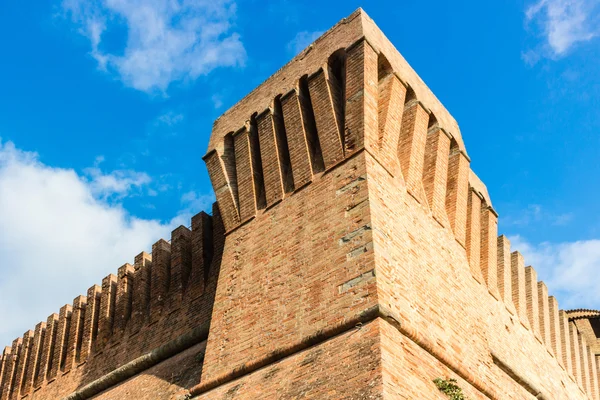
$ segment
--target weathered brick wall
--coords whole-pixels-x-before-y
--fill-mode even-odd
[[[386,161],[397,152],[386,156],[381,142],[364,143],[369,152],[366,162],[379,300],[401,324],[406,335],[422,345],[471,384],[484,389],[491,398],[524,398],[523,387],[532,395],[542,394],[546,398],[585,398],[584,392],[591,398],[597,398],[597,375],[589,346],[580,344],[582,385],[578,388],[563,360],[558,308],[555,299],[549,298],[546,286],[537,280],[535,269],[514,263],[511,276],[506,272],[510,245],[504,237],[497,238],[497,216],[482,184],[471,171],[467,179],[460,176],[465,170],[446,167],[456,155],[452,150],[457,144],[445,143],[440,147],[440,139],[454,141],[454,136],[440,133],[437,116],[419,102],[419,97],[407,99],[399,124],[383,134],[399,135],[400,143],[397,153],[401,166],[400,171],[388,168]],[[380,61],[379,84],[379,115],[390,113],[389,81],[382,77]],[[518,316],[514,311],[513,298],[521,310]],[[509,391],[518,380],[522,389]],[[467,204],[457,204],[459,198],[467,197]],[[566,334],[582,335],[573,329]],[[369,51],[376,52],[379,46],[373,45]]]
[[[364,115],[363,95],[360,88],[364,87],[362,64],[364,42],[360,42],[352,49],[328,56],[322,65],[297,79],[297,89],[274,96],[271,108],[264,110],[248,110],[249,127],[238,129],[223,137],[222,153],[216,148],[205,156],[227,232],[221,273],[225,280],[218,286],[205,363],[198,392],[239,375],[240,371],[256,369],[278,354],[300,347],[307,339],[360,318],[361,314],[377,304],[365,164],[366,153],[362,152],[362,124],[343,109],[351,106],[360,115]],[[249,166],[260,166],[259,170],[248,171]]]
[[[297,353],[234,381],[227,383],[197,398],[204,400],[253,399],[336,399],[383,399],[382,376],[381,344],[379,336],[379,322],[377,320],[346,332],[329,340]]]
[[[123,383],[110,388],[93,398],[97,400],[121,400],[125,399],[146,400],[185,400],[188,392],[198,381],[198,376],[201,371],[206,341],[188,349],[148,369]]]
[[[359,154],[282,201],[264,213],[260,213],[250,222],[238,227],[227,236],[222,267],[222,277],[227,277],[224,284],[218,286],[202,382],[219,379],[237,369],[256,362],[287,346],[294,346],[320,330],[353,318],[364,310],[377,304],[374,279],[342,291],[342,284],[373,270],[368,208],[364,178],[364,154]]]
[[[304,57],[313,57],[315,71],[295,69],[302,61],[294,60],[216,122],[207,160],[220,205],[228,209],[224,277],[217,290],[217,301],[200,384],[192,392],[196,395],[250,372],[281,354],[290,354],[308,338],[368,311],[374,302],[402,325],[399,332],[443,365],[434,371],[450,370],[483,395],[493,398],[597,398],[596,358],[574,325],[568,329],[555,301],[532,267],[525,267],[523,259],[497,231],[498,218],[484,184],[472,173],[459,131],[434,97],[417,83],[399,55],[367,17],[361,14],[361,39],[325,56],[318,51],[337,47],[327,41],[334,36],[338,49],[344,41],[336,37],[336,29],[323,36]],[[227,157],[228,152],[239,154],[236,140],[232,148],[219,138],[253,115],[258,115],[257,132],[261,151],[244,151],[244,159]],[[278,96],[297,98],[313,111],[314,121],[300,119],[290,106],[283,108],[283,128],[264,122],[268,115],[274,118]],[[362,258],[354,260],[334,246],[353,241]],[[574,341],[578,371],[573,372],[568,354],[562,354],[565,343]],[[315,136],[323,163],[323,174],[308,153]],[[349,202],[339,194],[353,178],[357,197]],[[359,220],[348,220],[347,210],[357,204],[365,205]],[[285,81],[281,88],[297,85],[293,94],[278,92],[274,84]],[[298,124],[304,128],[304,142],[297,143]],[[265,111],[259,108],[271,94],[272,107]],[[319,302],[305,296],[319,288]],[[342,53],[344,68],[331,67]],[[244,174],[247,165],[260,165],[259,170]],[[240,189],[240,176],[246,176],[243,184],[255,191]],[[352,16],[338,30],[348,30]],[[292,167],[291,179],[282,172]],[[295,274],[296,270],[309,271],[308,275]],[[266,203],[259,201],[264,188]],[[240,215],[242,203],[250,205]],[[377,294],[370,294],[375,281]],[[344,287],[352,287],[349,298]],[[252,136],[252,129],[242,131]]]

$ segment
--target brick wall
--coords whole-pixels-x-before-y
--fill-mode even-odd
[[[245,200],[240,197],[226,204],[231,208],[223,267],[228,280],[220,282],[201,382],[192,392],[198,394],[250,372],[282,355],[303,347],[301,342],[367,311],[374,304],[385,307],[403,328],[399,332],[481,394],[493,398],[525,398],[540,395],[549,398],[596,398],[594,355],[576,328],[564,330],[558,307],[533,267],[529,267],[504,236],[498,236],[498,217],[486,188],[470,168],[459,131],[422,88],[412,86],[411,78],[388,41],[375,31],[369,20],[362,20],[365,38],[345,47],[344,88],[336,88],[331,75],[331,56],[340,57],[340,49],[314,64],[314,72],[306,69],[308,92],[315,121],[313,128],[295,112],[283,113],[284,125],[304,129],[303,149],[309,148],[310,129],[316,129],[325,171],[320,173],[306,151],[290,150],[303,172],[291,173],[302,189],[285,193],[276,135],[272,130],[261,141],[262,179],[267,194],[276,187],[278,195],[250,212],[244,224],[237,215],[237,202],[259,204],[257,197]],[[228,175],[225,161],[219,161],[221,127],[233,127],[242,112],[264,119],[272,111],[253,108],[265,103],[265,93],[294,99],[305,80],[292,62],[215,123],[209,156],[220,170],[209,171],[214,185],[226,198],[243,195],[234,191],[236,176]],[[564,365],[563,342],[575,340],[581,381]],[[297,83],[293,93],[276,93],[271,82],[283,79]],[[364,205],[359,218],[348,218],[357,203]],[[345,257],[337,245],[354,243]],[[246,150],[243,165],[257,164]],[[346,147],[346,136],[354,136],[351,149]],[[222,176],[229,176],[229,186],[222,186]],[[305,166],[313,163],[310,179]],[[341,108],[339,91],[346,95]],[[261,178],[245,185],[256,187]]]

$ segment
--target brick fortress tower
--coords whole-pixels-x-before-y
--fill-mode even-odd
[[[169,241],[161,240],[152,247],[152,254],[140,253],[132,266],[127,264],[79,297],[7,347],[0,360],[0,399],[300,399],[446,399],[433,382],[436,378],[453,379],[469,399],[600,399],[598,374],[600,370],[600,313],[593,310],[563,311],[519,253],[511,250],[509,241],[497,232],[497,215],[484,185],[473,172],[457,123],[368,16],[357,9],[215,121],[205,160],[217,199],[212,216],[202,213],[193,218],[191,229],[178,227]]]

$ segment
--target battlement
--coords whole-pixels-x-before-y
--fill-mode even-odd
[[[136,256],[133,265],[125,264],[119,268],[116,275],[110,274],[103,279],[101,286],[94,285],[88,289],[86,296],[77,296],[71,304],[63,306],[58,314],[51,314],[45,322],[40,322],[33,331],[28,331],[5,349],[0,360],[0,399],[18,399],[34,396],[37,391],[52,394],[46,398],[62,398],[143,355],[204,325],[204,329],[187,346],[206,340],[223,243],[223,229],[217,207],[212,216],[202,212],[192,218],[191,229],[181,226],[172,231],[170,242],[162,239],[153,245],[151,254],[143,252]]]
[[[366,146],[369,150],[383,153],[398,147],[399,136],[384,137],[386,132],[399,128],[404,117],[408,124],[421,123],[427,125],[417,140],[425,142],[429,128],[446,138],[431,142],[436,151],[446,146],[464,160],[451,165],[466,174],[472,185],[490,204],[485,187],[477,177],[464,166],[470,163],[457,123],[367,15],[359,9],[331,29],[251,93],[215,121],[205,160],[228,231],[253,217],[257,211],[268,208],[312,181],[313,177],[334,167]],[[424,161],[414,158],[420,165],[409,165],[413,137],[405,133],[407,153],[401,155],[404,170],[410,168],[409,185],[421,179]],[[429,201],[433,201],[433,187],[440,184],[431,174],[428,178]],[[364,120],[371,112],[379,112],[382,124],[377,128],[377,121]],[[404,104],[410,105],[410,112],[403,113]],[[378,101],[383,105],[379,108],[369,100]],[[436,212],[443,208],[441,204],[435,204]],[[423,197],[423,192],[416,194],[417,188],[413,188],[414,194]],[[365,131],[374,136],[365,138]],[[390,160],[390,167],[399,161]],[[379,89],[373,87],[379,81]]]
[[[498,217],[485,185],[474,173],[456,122],[362,9],[344,19],[217,120],[204,158],[217,200],[212,218],[202,213],[192,219],[192,229],[175,228],[170,243],[161,239],[152,247],[152,255],[142,254],[78,298],[6,348],[0,361],[0,400],[39,393],[42,398],[84,399],[113,388],[137,392],[134,375],[194,344],[206,341],[196,385],[186,393],[199,399],[298,397],[338,399],[341,393],[360,393],[363,398],[392,398],[399,393],[409,398],[438,398],[433,379],[443,375],[456,379],[470,399],[599,399],[600,334],[599,313],[592,310],[564,311],[505,236],[498,236]]]

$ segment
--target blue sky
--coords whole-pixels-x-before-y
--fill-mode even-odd
[[[600,64],[594,55],[600,52],[599,0],[566,0],[430,2],[285,1],[275,2],[212,0],[76,0],[28,2],[9,0],[0,3],[0,185],[0,342],[6,344],[116,269],[161,236],[168,238],[171,229],[210,205],[214,198],[202,159],[214,119],[282,66],[313,39],[361,5],[459,122],[474,169],[487,185],[500,218],[500,232],[508,235],[548,284],[563,307],[600,307],[600,295],[593,280],[600,267],[600,215],[597,206],[600,195]]]

